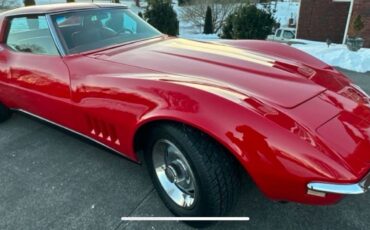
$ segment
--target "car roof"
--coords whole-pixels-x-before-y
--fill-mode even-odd
[[[55,4],[39,5],[34,6],[22,7],[12,10],[7,11],[1,14],[2,17],[6,17],[19,15],[38,14],[48,14],[61,12],[66,11],[83,10],[88,9],[111,8],[128,8],[127,6],[122,4],[108,3],[63,3],[59,4]]]

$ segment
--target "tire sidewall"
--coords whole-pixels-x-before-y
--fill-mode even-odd
[[[207,186],[204,179],[200,175],[205,175],[202,169],[201,160],[197,149],[193,149],[191,145],[183,144],[191,141],[185,134],[170,126],[155,127],[148,138],[149,138],[145,147],[145,160],[154,185],[165,204],[176,216],[213,216],[211,210],[209,209],[211,206],[210,202],[207,198]],[[158,180],[153,164],[153,156],[152,158],[154,144],[160,139],[166,139],[172,142],[182,152],[189,164],[194,174],[196,186],[197,187],[195,196],[196,198],[194,206],[190,209],[181,207],[174,202],[167,194]],[[185,140],[182,144],[177,140]]]

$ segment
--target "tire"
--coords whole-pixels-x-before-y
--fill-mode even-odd
[[[225,216],[232,208],[235,204],[239,194],[241,175],[240,167],[232,155],[228,153],[226,149],[205,134],[199,131],[184,125],[168,123],[169,124],[156,125],[150,129],[144,152],[145,161],[155,187],[164,203],[175,216],[190,217],[214,217]],[[166,189],[172,189],[172,194],[176,194],[176,186],[188,199],[186,200],[177,199],[175,195],[170,196]],[[210,222],[187,222],[188,224],[199,227],[211,224]],[[165,166],[160,168],[160,164],[158,159],[162,158],[162,154],[165,159],[164,162]],[[179,150],[182,154],[184,158],[176,159]],[[169,181],[173,185],[168,185]],[[194,186],[187,186],[190,184]]]
[[[0,123],[5,121],[9,119],[11,115],[11,112],[7,107],[0,103]]]

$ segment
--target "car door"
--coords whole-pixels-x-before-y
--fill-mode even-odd
[[[16,109],[20,109],[55,122],[65,126],[70,126],[71,116],[73,116],[71,108],[70,98],[69,71],[57,49],[53,38],[45,15],[31,15],[27,16],[14,17],[8,19],[8,31],[5,44],[2,44],[0,58],[1,66],[6,67],[6,80],[8,85],[6,95],[8,102]]]

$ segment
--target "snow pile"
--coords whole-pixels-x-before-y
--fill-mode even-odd
[[[332,66],[334,66],[358,72],[364,73],[370,71],[370,49],[366,48],[363,48],[356,52],[350,51],[345,45],[339,44],[333,44],[328,47],[326,43],[322,42],[318,42],[303,40],[295,40],[301,43],[299,44],[293,44],[292,46],[312,55],[313,56]]]

